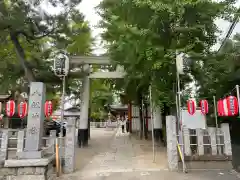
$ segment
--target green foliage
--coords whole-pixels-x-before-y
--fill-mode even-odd
[[[231,41],[230,38],[223,48],[221,53],[213,52],[205,55],[205,57],[201,58],[201,64],[195,64],[193,76],[197,81],[198,90],[197,94],[199,99],[205,99],[209,100],[210,108],[210,112],[209,119],[213,119],[213,96],[216,96],[216,100],[223,98],[230,94],[236,96],[236,91],[235,86],[240,83],[240,78],[239,74],[240,70],[240,61],[239,57],[240,49],[239,50],[240,45],[240,41],[239,35],[237,33]],[[232,119],[229,116],[228,119]]]
[[[215,19],[220,17],[229,18],[231,13],[234,9],[232,5],[233,1],[226,1],[218,2],[198,0],[171,1],[161,0],[120,0],[116,1],[110,0],[103,0],[99,7],[99,13],[103,19],[101,26],[107,30],[101,35],[107,43],[108,52],[114,63],[123,65],[127,73],[126,78],[121,83],[130,100],[134,100],[139,103],[139,97],[148,93],[146,93],[150,84],[153,88],[153,97],[157,104],[164,104],[171,107],[175,102],[176,76],[175,58],[176,54],[176,50],[188,54],[195,64],[199,62],[197,58],[203,56],[208,53],[211,46],[216,43],[216,33],[218,30],[214,22]],[[185,84],[191,81],[189,74],[181,76],[182,81],[180,86],[183,88]]]
[[[113,92],[112,92],[109,84],[105,82],[101,79],[92,80],[91,81],[91,92],[90,90],[91,104],[90,106],[91,110],[91,117],[95,119],[106,117],[108,112],[106,107],[107,105],[111,105],[113,102]]]
[[[19,0],[17,1],[5,0],[0,3],[0,37],[1,41],[0,46],[0,75],[1,93],[7,93],[9,90],[13,92],[17,90],[22,91],[28,91],[27,86],[28,82],[35,81],[41,81],[47,84],[47,92],[52,92],[48,95],[54,94],[60,90],[61,84],[61,80],[53,74],[52,69],[53,60],[55,55],[58,50],[66,50],[71,55],[86,55],[90,53],[92,40],[91,38],[90,29],[82,14],[75,8],[82,0],[67,1],[61,0],[52,0],[48,1],[48,7],[44,7],[44,0],[30,1]],[[75,72],[70,72],[67,82],[67,92],[76,94],[79,90],[75,91],[75,89],[70,87],[76,87],[79,83],[76,78],[81,78],[84,74],[81,72],[75,70]],[[59,9],[59,12],[54,14],[48,9]]]

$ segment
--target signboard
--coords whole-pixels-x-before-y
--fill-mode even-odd
[[[182,119],[182,126],[183,124],[186,128],[193,129],[198,129],[196,128],[206,129],[206,119],[205,115],[202,114],[201,110],[196,110],[196,112],[192,115],[191,116],[188,112],[188,110],[183,110],[181,111]]]

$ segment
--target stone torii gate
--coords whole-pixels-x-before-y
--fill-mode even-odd
[[[91,73],[90,66],[91,65],[110,65],[111,63],[109,58],[105,56],[72,56],[70,59],[70,64],[74,66],[74,67],[83,66],[83,70],[89,73],[89,75],[84,77],[83,80],[83,90],[81,96],[81,106],[80,117],[80,121],[78,124],[78,141],[80,146],[86,146],[88,143],[88,130],[89,126],[88,125],[89,107],[90,93],[89,95],[90,89],[90,79],[100,78],[103,79],[110,79],[123,78],[125,74],[125,73],[122,67],[118,66],[117,67],[115,71],[111,72],[95,72]]]
[[[79,141],[81,144],[81,146],[86,146],[88,143],[88,130],[89,126],[88,125],[89,107],[89,103],[90,93],[89,95],[90,87],[90,79],[100,78],[103,79],[113,79],[124,78],[125,74],[123,67],[119,66],[120,65],[117,66],[115,71],[109,72],[95,72],[91,73],[90,70],[90,65],[111,65],[111,61],[109,57],[105,56],[72,56],[70,59],[70,63],[73,67],[77,67],[82,66],[85,72],[89,72],[89,75],[84,77],[83,80],[83,91],[81,95],[81,106],[80,117],[80,121],[78,124],[78,135]],[[158,116],[160,115],[160,109],[156,108],[153,113],[154,129],[154,133],[157,137],[162,127],[162,123],[158,120],[162,118]]]

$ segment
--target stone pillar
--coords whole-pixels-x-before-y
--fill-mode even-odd
[[[231,156],[232,155],[231,140],[230,134],[229,125],[228,123],[225,123],[221,124],[221,127],[224,138],[224,154],[228,156]]]
[[[25,148],[23,152],[21,153],[20,158],[23,159],[37,159],[42,158],[43,153],[42,152],[41,148],[42,144],[43,128],[44,118],[44,112],[45,96],[46,92],[45,85],[41,82],[31,82],[30,87],[29,104],[28,111],[27,128],[26,135]]]
[[[66,139],[65,142],[65,153],[64,157],[65,159],[64,168],[64,172],[66,173],[70,173],[74,172],[75,168],[75,157],[76,159],[75,150],[76,141],[75,138],[75,131],[76,133],[75,124],[76,118],[71,117],[67,119]]]
[[[186,156],[191,156],[191,152],[190,141],[190,135],[189,128],[187,128],[184,126],[183,125],[183,130],[184,144],[184,151]]]
[[[2,131],[1,129],[1,137],[0,152],[0,164],[3,160],[4,162],[7,158],[7,154],[8,150],[7,152],[8,144],[8,131],[7,129],[3,129]]]
[[[175,171],[178,170],[178,155],[177,148],[176,125],[176,120],[175,116],[167,116],[166,119],[166,126],[167,144],[167,150],[168,166],[171,171]]]
[[[4,128],[8,129],[9,127],[9,119],[10,118],[6,117],[4,119]]]
[[[212,127],[210,127],[209,126],[208,131],[211,141],[212,156],[213,155],[217,155],[217,148],[216,133],[216,128]]]
[[[223,154],[222,150],[222,146],[218,144],[222,144],[221,141],[220,135],[221,137],[223,133],[221,128],[216,128],[216,137],[217,151],[218,155],[222,155]]]
[[[81,98],[81,103],[80,120],[78,130],[78,141],[79,147],[83,147],[88,145],[88,112],[89,108],[90,90],[90,80],[88,76],[85,76],[83,80],[83,87]],[[85,65],[84,69],[87,70],[89,69],[89,65]]]
[[[154,137],[156,141],[163,140],[162,124],[162,120],[161,111],[160,107],[154,107],[153,110],[153,114],[154,130]]]
[[[203,140],[203,130],[201,129],[196,129],[197,138],[198,150],[198,155],[204,155],[204,151]]]
[[[46,152],[49,154],[52,154],[50,155],[54,154],[55,150],[55,146],[56,136],[56,130],[50,130],[50,135],[48,141],[47,139],[47,144],[48,148]]]
[[[18,157],[20,152],[21,154],[24,148],[24,144],[25,132],[24,130],[20,130],[19,132],[18,130],[18,134],[17,147],[17,155]]]

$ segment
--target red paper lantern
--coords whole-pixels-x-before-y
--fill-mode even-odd
[[[195,101],[193,100],[188,100],[187,103],[188,113],[192,115],[196,112],[196,108]]]
[[[6,114],[8,117],[12,117],[15,113],[15,102],[13,100],[9,100],[6,104]]]
[[[206,115],[208,112],[208,101],[206,100],[201,100],[200,102],[200,106],[202,114]]]
[[[217,106],[218,115],[221,116],[228,116],[227,100],[226,98],[222,100],[220,100],[218,101]]]
[[[223,100],[219,100],[217,103],[217,108],[218,116],[223,116]]]
[[[230,116],[234,116],[238,114],[238,101],[236,97],[234,96],[228,96],[226,99],[227,103],[227,106],[228,114],[226,115]]]
[[[18,114],[20,118],[24,118],[27,114],[27,103],[25,102],[21,102],[18,106]]]
[[[227,103],[227,99],[226,98],[222,100],[224,101],[222,102],[223,106],[223,115],[221,116],[228,116],[228,112]]]
[[[45,109],[44,113],[45,111],[45,116],[48,117],[50,117],[52,114],[53,107],[52,106],[52,102],[50,101],[46,101],[45,104],[44,111]]]

